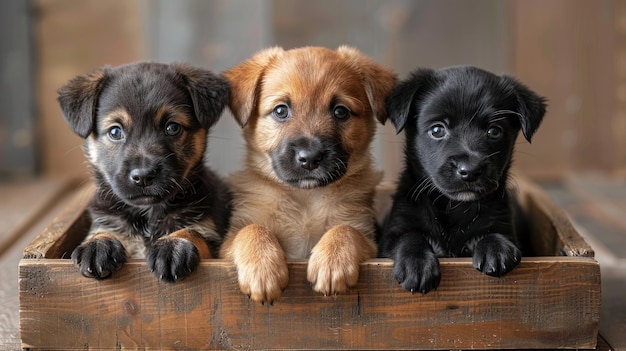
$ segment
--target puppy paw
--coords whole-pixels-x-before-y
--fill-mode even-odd
[[[108,278],[112,273],[120,269],[126,261],[126,252],[122,243],[110,234],[98,234],[83,243],[74,250],[71,256],[74,263],[79,269],[80,273],[84,276],[89,278],[102,279]]]
[[[376,252],[373,243],[352,227],[345,225],[340,225],[332,228],[326,233],[322,237],[312,250],[307,269],[307,279],[312,285],[314,291],[327,295],[345,292],[349,288],[357,284],[359,275],[360,263],[375,256]]]
[[[491,234],[486,236],[476,244],[472,257],[473,266],[478,270],[490,276],[499,277],[510,271],[520,263],[522,255],[520,249],[507,238],[500,234]]]
[[[197,248],[192,242],[186,239],[175,237],[166,236],[160,238],[150,247],[146,256],[146,261],[149,268],[158,278],[167,282],[173,283],[190,275],[198,265],[200,260],[200,256]]]
[[[264,226],[253,224],[245,227],[239,231],[231,242],[225,243],[225,251],[224,256],[233,260],[237,270],[239,287],[242,292],[254,301],[272,304],[281,294],[288,284],[289,278],[289,272],[284,253],[276,237]]]
[[[441,274],[439,265],[439,261],[432,250],[422,250],[418,252],[410,251],[403,252],[399,251],[395,256],[393,270],[394,276],[401,286],[412,293],[418,292],[425,294],[432,290],[437,288],[441,279]]]

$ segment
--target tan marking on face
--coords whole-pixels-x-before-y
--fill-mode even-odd
[[[115,125],[119,126],[126,132],[132,129],[133,125],[133,120],[129,113],[125,109],[121,108],[115,110],[108,113],[104,116],[98,121],[98,129],[101,136],[105,136],[109,129]]]
[[[178,159],[183,161],[184,165],[184,173],[183,178],[186,178],[194,167],[203,161],[205,151],[207,142],[207,132],[204,128],[200,128],[192,122],[194,117],[189,115],[187,110],[178,106],[164,105],[157,110],[154,123],[157,128],[162,128],[164,134],[168,123],[176,123],[182,126],[183,130],[181,134],[173,140],[173,148]]]

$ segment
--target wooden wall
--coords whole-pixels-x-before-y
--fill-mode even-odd
[[[55,100],[57,88],[70,78],[103,64],[115,65],[142,59],[165,61],[185,60],[219,71],[234,65],[260,49],[272,45],[293,46],[352,44],[381,62],[397,70],[402,78],[417,66],[441,67],[456,64],[474,64],[498,73],[511,73],[550,101],[544,123],[530,145],[520,138],[515,166],[519,171],[538,177],[561,177],[573,172],[594,171],[626,176],[626,3],[618,1],[554,0],[548,2],[539,0],[429,1],[343,1],[295,2],[284,0],[267,0],[251,3],[244,0],[188,1],[174,4],[167,1],[36,0],[35,4],[37,61],[37,104],[41,113],[41,138],[42,168],[47,175],[63,176],[84,174],[84,161],[79,140],[65,125]],[[237,168],[241,152],[239,131],[228,115],[212,133],[210,163],[224,174]],[[379,130],[374,150],[380,166],[393,178],[401,163],[401,138],[387,125]]]
[[[40,113],[40,130],[41,140],[40,149],[43,174],[50,176],[61,176],[82,177],[87,173],[81,145],[83,141],[71,131],[64,121],[56,100],[58,88],[74,76],[85,73],[101,65],[117,65],[145,58],[145,48],[140,1],[110,0],[106,1],[90,0],[85,1],[65,0],[37,0],[33,2],[35,21],[35,41],[37,56],[36,102]]]
[[[549,99],[549,106],[545,121],[532,145],[520,145],[518,156],[519,167],[538,175],[550,176],[590,170],[614,173],[625,170],[626,163],[624,159],[626,131],[624,102],[626,98],[626,56],[623,43],[626,30],[626,7],[623,2],[572,0],[541,1],[537,0],[517,0],[512,3],[511,10],[514,15],[514,30],[512,35],[514,71],[520,79]],[[618,66],[621,54],[621,72]],[[618,108],[620,98],[622,106]]]

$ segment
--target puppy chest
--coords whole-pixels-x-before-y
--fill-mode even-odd
[[[286,255],[290,258],[307,258],[310,254],[311,250],[324,234],[332,225],[335,221],[324,206],[313,206],[309,204],[296,203],[290,202],[283,207],[278,209],[275,215],[276,220],[273,229],[285,251]]]

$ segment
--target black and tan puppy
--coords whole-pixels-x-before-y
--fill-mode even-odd
[[[382,174],[373,169],[370,147],[378,123],[386,121],[385,99],[395,84],[395,75],[356,50],[348,47],[341,47],[336,50],[316,47],[308,47],[285,51],[280,48],[271,48],[258,53],[247,61],[228,70],[225,75],[233,87],[229,106],[242,129],[247,151],[243,170],[231,176],[230,181],[233,191],[233,216],[227,238],[221,250],[222,256],[233,261],[236,266],[241,290],[255,301],[271,302],[279,296],[288,283],[287,258],[309,258],[307,278],[313,285],[313,289],[324,294],[340,293],[357,282],[360,263],[376,255],[373,195]]]
[[[122,266],[128,256],[132,258],[146,258],[149,267],[157,277],[169,282],[174,282],[187,276],[197,267],[200,258],[208,258],[217,254],[228,224],[230,194],[222,181],[203,165],[208,129],[218,120],[229,98],[229,84],[225,79],[205,70],[181,64],[136,63],[117,67],[103,67],[85,75],[76,77],[60,89],[58,99],[65,118],[72,129],[85,140],[84,150],[93,172],[97,192],[88,207],[93,223],[88,237],[71,255],[83,276],[105,279]]]
[[[508,175],[516,139],[520,130],[529,142],[545,114],[545,100],[509,76],[498,76],[474,67],[463,66],[438,70],[422,69],[416,71],[398,85],[388,100],[388,113],[398,132],[404,130],[406,138],[405,151],[405,167],[400,177],[392,209],[380,241],[381,255],[394,259],[394,275],[405,289],[425,293],[438,286],[440,280],[439,257],[471,256],[475,268],[490,276],[501,276],[518,265],[522,255],[514,230],[513,210],[516,206],[507,186]]]

